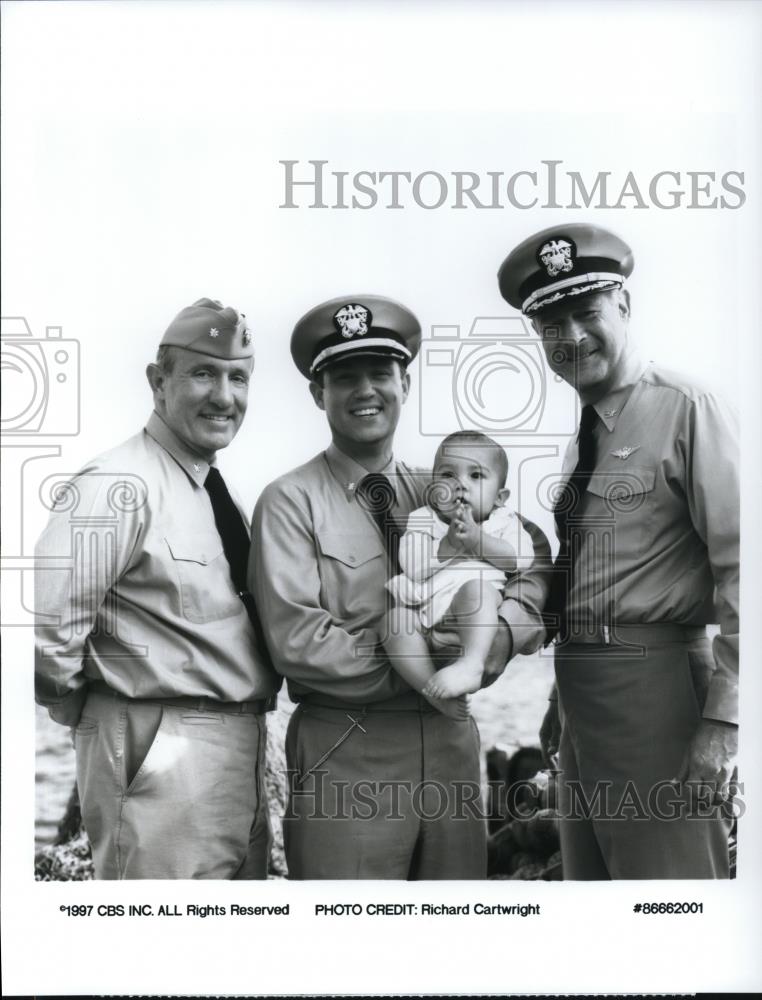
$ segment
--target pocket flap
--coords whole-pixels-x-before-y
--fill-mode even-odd
[[[192,562],[202,565],[207,565],[212,562],[223,553],[222,543],[218,535],[210,533],[198,533],[191,536],[182,536],[164,537],[167,545],[174,560]]]
[[[627,500],[635,496],[647,493],[653,490],[655,485],[655,469],[628,467],[623,469],[609,470],[595,470],[586,489],[591,493],[605,500],[616,501]]]
[[[361,565],[376,557],[384,555],[384,549],[380,537],[370,530],[366,533],[327,531],[321,531],[317,534],[321,551],[325,556],[336,559],[350,567]]]

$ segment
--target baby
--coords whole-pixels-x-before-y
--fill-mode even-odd
[[[505,487],[509,463],[502,447],[480,431],[459,431],[447,437],[436,452],[428,505],[411,513],[398,555],[403,573],[386,584],[397,604],[388,616],[385,648],[396,671],[415,689],[446,714],[462,718],[463,706],[449,700],[480,689],[485,663],[498,627],[498,611],[507,575],[532,562],[533,545],[516,512],[507,506],[508,491]],[[453,664],[436,671],[430,655],[426,638],[440,622],[445,630],[454,630],[460,638],[463,653]]]

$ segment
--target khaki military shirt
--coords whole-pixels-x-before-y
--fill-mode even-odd
[[[265,653],[258,649],[248,616],[233,586],[204,481],[210,466],[186,449],[155,412],[144,430],[116,448],[88,463],[61,493],[36,548],[36,611],[41,618],[36,637],[36,696],[55,720],[72,726],[79,717],[88,679],[103,680],[116,691],[133,698],[195,696],[238,702],[270,696],[280,685]]]
[[[258,501],[254,515],[250,582],[276,669],[288,678],[290,694],[298,700],[312,691],[354,703],[373,703],[410,689],[393,670],[381,646],[381,621],[390,600],[384,586],[391,573],[381,532],[355,495],[356,485],[368,471],[333,446],[268,486]],[[547,565],[515,575],[499,612],[511,628],[515,653],[534,651],[544,635],[541,614],[547,590]],[[431,476],[392,460],[384,471],[394,485],[397,503],[391,515],[403,527],[408,514],[423,504],[423,491]]]
[[[676,623],[697,626],[718,622],[722,630],[714,641],[715,669],[704,710],[705,717],[737,722],[739,541],[738,433],[735,415],[719,398],[672,373],[650,365],[629,386],[622,387],[594,405],[599,418],[595,431],[597,446],[596,465],[581,509],[583,538],[566,609],[571,622],[599,624]],[[577,463],[577,443],[572,441],[565,457],[564,472],[568,475]]]

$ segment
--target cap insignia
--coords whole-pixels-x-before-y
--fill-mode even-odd
[[[548,276],[554,277],[560,273],[572,270],[576,253],[576,247],[572,242],[563,238],[559,238],[545,243],[538,252],[539,259],[546,269]]]
[[[242,341],[244,346],[249,346],[250,342],[251,344],[252,337],[251,333],[248,328],[244,328],[242,335]]]
[[[363,336],[368,333],[372,320],[372,314],[368,308],[360,304],[346,304],[335,313],[333,319],[338,330],[345,339],[350,339],[355,336]]]
[[[211,328],[209,332],[210,337],[215,338],[219,337],[219,330],[215,328]]]

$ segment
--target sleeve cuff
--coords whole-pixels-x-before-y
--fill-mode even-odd
[[[509,598],[502,603],[498,610],[498,615],[510,629],[512,640],[512,655],[526,655],[534,652],[541,646],[545,636],[545,627],[532,616],[528,614],[516,600]]]
[[[40,702],[47,710],[51,719],[59,724],[74,728],[79,722],[88,692],[88,685],[84,684],[68,694],[64,698],[53,703]]]
[[[737,683],[727,678],[714,676],[710,684],[702,715],[705,718],[738,725],[738,708]]]

